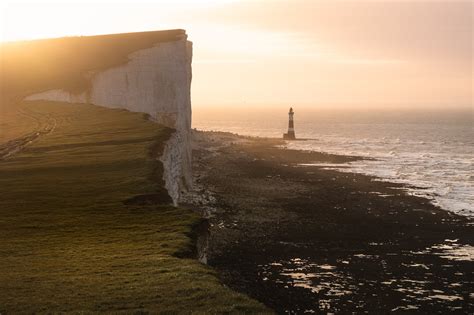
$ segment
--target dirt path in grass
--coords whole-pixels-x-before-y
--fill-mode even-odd
[[[36,140],[40,137],[50,133],[54,131],[58,123],[56,118],[50,114],[45,114],[31,109],[26,106],[19,106],[15,109],[11,111],[5,119],[9,119],[9,121],[5,123],[8,126],[4,128],[14,128],[15,122],[19,122],[22,120],[28,121],[31,125],[31,131],[30,131],[12,139],[7,139],[5,143],[0,143],[0,160],[8,158],[17,153]]]

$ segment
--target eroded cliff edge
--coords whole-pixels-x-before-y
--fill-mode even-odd
[[[164,167],[164,178],[168,192],[177,206],[181,192],[186,190],[191,184],[191,147],[190,143],[191,119],[191,99],[190,92],[192,76],[192,43],[187,40],[187,36],[184,31],[171,39],[151,43],[150,47],[138,50],[129,54],[126,62],[104,69],[95,70],[91,69],[83,72],[82,76],[87,78],[88,82],[82,91],[73,91],[60,88],[50,89],[28,95],[23,99],[28,100],[43,100],[76,103],[89,103],[100,106],[112,108],[121,108],[136,112],[141,112],[149,114],[151,119],[159,123],[175,130],[165,147],[164,154],[160,157]],[[104,39],[121,35],[104,35]]]

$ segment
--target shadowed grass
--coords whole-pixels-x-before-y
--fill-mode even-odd
[[[172,131],[146,120],[144,115],[86,105],[76,105],[40,102],[20,104],[27,112],[47,114],[50,124],[55,124],[54,131],[41,137],[12,158],[0,162],[0,313],[37,312],[158,312],[187,313],[191,310],[204,313],[247,312],[266,312],[265,308],[247,297],[236,293],[222,286],[212,270],[192,259],[181,259],[174,256],[179,252],[185,252],[194,245],[188,236],[201,218],[190,211],[168,205],[170,200],[163,187],[161,163],[150,154],[151,150],[159,152]],[[138,195],[155,195],[162,203],[157,205],[127,205],[123,202]]]

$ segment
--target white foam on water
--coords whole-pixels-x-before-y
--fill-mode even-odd
[[[340,164],[328,164],[316,163],[312,165],[330,169],[334,169],[344,172],[353,172],[377,177],[382,181],[387,181],[407,185],[409,194],[427,198],[435,205],[458,214],[473,217],[474,213],[474,143],[468,141],[464,142],[450,142],[439,140],[421,142],[412,140],[403,141],[398,138],[390,139],[384,138],[358,139],[336,136],[331,137],[325,137],[314,140],[287,143],[286,147],[292,149],[324,152],[333,154],[359,156],[369,159]]]
[[[334,154],[352,155],[370,158],[372,160],[363,160],[342,164],[327,164],[315,163],[314,166],[335,169],[344,172],[352,172],[379,177],[381,181],[388,181],[407,185],[409,192],[414,195],[430,199],[432,203],[444,209],[452,211],[465,216],[474,216],[474,191],[472,145],[470,149],[456,145],[444,146],[445,153],[441,152],[439,143],[424,144],[423,152],[418,147],[418,143],[411,141],[399,146],[395,151],[388,149],[395,149],[392,145],[400,140],[395,138],[394,143],[388,143],[386,139],[384,146],[375,139],[371,146],[362,145],[367,143],[366,139],[351,142],[347,139],[337,139],[335,140],[313,140],[301,142],[288,142],[287,147],[293,149],[316,151],[321,151]]]

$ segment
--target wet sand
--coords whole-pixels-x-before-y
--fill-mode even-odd
[[[210,233],[207,254],[207,263],[219,271],[222,281],[235,290],[245,293],[271,307],[278,313],[387,313],[391,311],[430,314],[473,313],[473,254],[474,237],[472,221],[434,206],[426,199],[409,195],[403,185],[379,181],[373,177],[325,169],[321,166],[300,165],[315,163],[346,163],[360,158],[290,150],[279,148],[283,141],[239,137],[230,134],[196,132],[194,158],[195,188],[186,201],[209,217]]]

